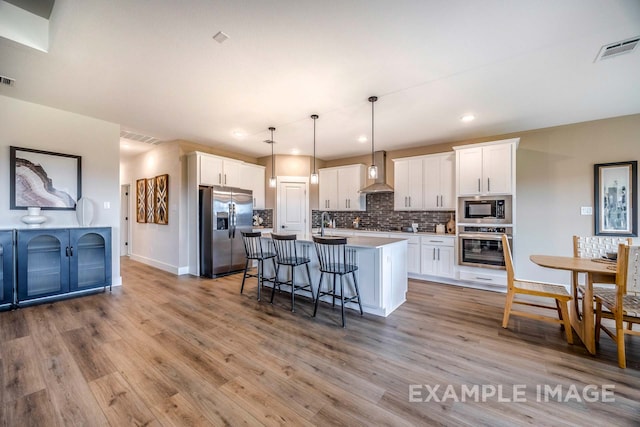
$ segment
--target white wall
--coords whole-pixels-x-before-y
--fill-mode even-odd
[[[119,250],[119,211],[120,207],[119,186],[119,125],[72,113],[18,100],[0,95],[0,228],[20,228],[25,226],[19,219],[27,212],[23,210],[10,210],[9,193],[9,146],[15,146],[82,156],[82,196],[91,200],[94,205],[94,218],[91,225],[112,227],[112,254],[113,266],[112,273],[114,285],[121,284]],[[49,218],[45,225],[51,227],[68,227],[78,226],[75,211],[58,211],[46,210],[41,213]],[[103,208],[105,201],[110,203],[110,209]]]
[[[121,179],[120,184],[129,184],[131,189],[130,198],[130,226],[131,230],[130,249],[130,255],[133,259],[175,274],[184,274],[188,265],[187,254],[187,243],[185,238],[181,238],[186,232],[184,222],[187,214],[180,214],[186,207],[186,201],[182,200],[187,192],[183,188],[183,169],[180,148],[178,142],[166,142],[145,153],[124,161],[121,165]],[[144,178],[151,178],[163,174],[169,174],[169,223],[165,225],[142,223],[137,223],[135,214],[136,200],[136,180]]]

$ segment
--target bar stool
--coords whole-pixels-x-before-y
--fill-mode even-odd
[[[317,296],[315,303],[313,316],[316,316],[319,300],[322,295],[332,295],[332,307],[335,307],[335,301],[337,296],[341,301],[342,328],[346,327],[344,306],[349,302],[357,301],[362,316],[363,312],[357,280],[355,272],[358,268],[355,254],[355,250],[346,248],[347,238],[327,238],[314,236],[313,239],[320,265],[321,274],[318,286]],[[343,276],[352,273],[355,294],[349,297],[345,296],[343,278]],[[325,273],[333,275],[333,286],[332,290],[322,291],[323,278]],[[340,276],[340,294],[336,293],[336,276]]]
[[[298,256],[298,250],[296,244],[296,235],[281,235],[272,233],[271,236],[274,244],[276,255],[276,263],[277,265],[274,286],[272,290],[271,303],[273,303],[276,286],[279,291],[281,283],[282,284],[291,286],[291,311],[295,313],[295,291],[308,289],[311,292],[312,302],[315,298],[309,268],[310,259],[305,246],[302,250],[302,256]],[[308,281],[308,285],[300,285],[295,283],[295,268],[302,265],[306,266]],[[283,282],[278,279],[279,275],[280,266],[286,266],[290,268],[291,274],[291,279]]]
[[[275,260],[276,254],[271,250],[267,251],[263,251],[262,245],[261,232],[241,232],[247,258],[245,266],[241,289],[241,294],[243,293],[246,277],[253,277],[257,278],[258,284],[257,298],[259,302],[261,298],[261,289],[265,281],[270,282],[275,284],[274,277],[268,278],[264,278],[264,274],[263,269],[265,260],[271,259],[274,267],[274,271],[276,271],[276,264]],[[249,273],[250,268],[249,263],[255,260],[258,263],[257,268],[257,273],[253,274]]]

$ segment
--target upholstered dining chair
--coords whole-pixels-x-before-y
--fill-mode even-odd
[[[618,245],[623,244],[632,245],[632,238],[628,237],[602,236],[581,236],[573,235],[573,256],[583,258],[599,259],[605,257],[609,253],[614,253],[618,251]],[[575,271],[572,274],[572,286],[574,298],[574,305],[575,311],[581,318],[580,305],[579,301],[584,293],[584,286],[579,284],[579,272]],[[609,290],[613,293],[615,290],[614,283],[609,276],[597,276],[593,278],[594,282],[594,288],[599,287],[602,292]]]
[[[507,284],[508,288],[504,311],[502,327],[507,328],[510,316],[511,315],[526,317],[549,322],[561,324],[564,328],[568,344],[573,344],[573,335],[568,310],[569,302],[572,298],[566,288],[562,285],[536,282],[520,280],[515,278],[512,256],[507,236],[503,234],[502,239],[503,250],[507,272]],[[535,313],[524,311],[517,311],[512,309],[513,304],[518,304],[553,310],[557,311],[558,318],[546,316]],[[517,294],[529,295],[539,297],[555,299],[555,307],[515,299]]]
[[[596,328],[595,335],[597,344],[599,340],[601,330],[608,334],[617,344],[618,362],[620,368],[626,368],[625,335],[633,335],[640,336],[640,331],[633,331],[630,326],[625,330],[623,323],[628,321],[629,325],[640,322],[640,246],[630,246],[623,244],[619,245],[616,269],[615,292],[594,288],[594,297],[596,304]],[[615,331],[602,324],[603,312],[603,306],[607,309],[615,322]]]

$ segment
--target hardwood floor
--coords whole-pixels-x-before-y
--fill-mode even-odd
[[[500,327],[505,294],[411,280],[406,303],[386,319],[348,311],[347,329],[340,328],[340,311],[322,303],[315,319],[309,317],[314,307],[301,297],[296,314],[290,312],[287,294],[276,295],[274,305],[255,300],[255,280],[248,282],[243,295],[239,294],[241,274],[213,280],[190,277],[178,277],[123,258],[122,271],[124,286],[107,293],[0,313],[0,418],[2,426],[109,426],[294,425],[640,425],[640,339],[628,339],[626,371],[617,367],[616,348],[608,337],[602,337],[598,357],[591,357],[580,343],[570,346],[557,326],[526,318],[512,318],[508,330]],[[614,389],[602,402],[602,387]]]

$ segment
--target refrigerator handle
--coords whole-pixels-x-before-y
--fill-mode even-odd
[[[228,206],[228,222],[227,226],[228,230],[228,236],[231,240],[232,236],[233,223],[232,208],[232,203],[229,203]]]
[[[236,226],[237,222],[236,211],[236,204],[234,203],[232,203],[232,215],[231,219],[232,223],[232,238],[236,239],[235,238]]]

